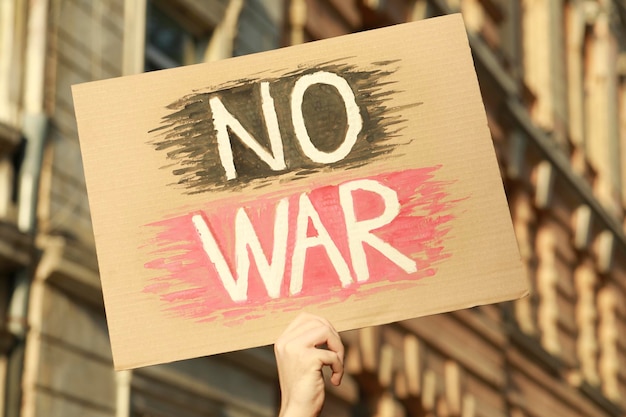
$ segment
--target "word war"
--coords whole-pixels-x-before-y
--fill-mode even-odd
[[[268,294],[272,298],[278,298],[285,266],[289,220],[289,197],[280,200],[275,208],[274,225],[274,237],[271,265],[264,256],[256,233],[244,208],[237,209],[235,220],[235,257],[237,265],[238,279],[235,281],[211,231],[201,215],[194,215],[192,219],[205,251],[217,270],[221,280],[233,301],[245,301],[247,297],[247,286],[250,261],[247,248],[251,251]],[[358,180],[345,183],[338,187],[340,206],[346,229],[340,233],[346,235],[353,268],[359,282],[368,281],[369,275],[363,245],[367,243],[407,273],[416,272],[415,262],[389,244],[373,234],[372,230],[388,225],[399,213],[399,204],[396,192],[378,182],[371,180]],[[298,205],[296,218],[295,241],[292,246],[291,263],[291,279],[289,287],[289,295],[301,293],[304,267],[308,248],[320,247],[324,249],[343,287],[351,284],[352,280],[348,266],[321,220],[320,216],[307,193],[302,193],[297,197]],[[378,217],[356,221],[353,192],[358,190],[367,191],[375,194],[382,199],[384,210]],[[308,236],[309,225],[314,228],[315,236]]]
[[[145,265],[149,268],[168,271],[144,288],[146,292],[158,294],[165,301],[172,303],[174,311],[200,319],[206,319],[218,312],[243,306],[258,307],[266,303],[290,305],[292,299],[310,303],[334,298],[336,302],[366,290],[368,285],[375,284],[376,292],[403,282],[411,282],[436,273],[436,262],[449,256],[441,241],[449,229],[450,211],[457,202],[450,201],[445,190],[447,183],[434,180],[438,167],[395,172],[329,185],[283,197],[264,197],[244,206],[224,201],[219,211],[202,211],[152,224],[162,229],[156,239],[161,257]],[[182,251],[178,256],[170,256],[174,249]],[[188,239],[180,242],[180,235]]]

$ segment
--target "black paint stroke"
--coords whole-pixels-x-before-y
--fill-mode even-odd
[[[178,178],[177,184],[185,189],[185,193],[192,194],[225,188],[235,190],[248,187],[261,188],[277,181],[295,181],[317,173],[361,167],[391,153],[395,145],[388,140],[398,136],[406,121],[398,114],[404,109],[422,104],[418,102],[413,105],[390,107],[385,103],[400,91],[392,89],[395,82],[386,79],[396,70],[391,67],[398,61],[385,61],[372,64],[366,71],[353,65],[328,62],[308,68],[302,68],[277,78],[241,79],[190,94],[165,107],[171,112],[162,117],[161,126],[150,131],[154,138],[150,142],[156,150],[165,152],[172,164],[162,167],[172,169],[172,173]],[[344,160],[329,164],[319,164],[308,159],[301,151],[293,130],[290,111],[290,94],[297,79],[304,75],[319,71],[333,72],[347,80],[354,93],[364,123],[356,143]],[[287,168],[278,172],[272,170],[230,132],[237,177],[227,181],[219,158],[216,135],[209,105],[210,96],[218,95],[226,107],[263,146],[269,149],[269,141],[261,109],[260,84],[263,80],[269,82],[271,94],[274,100],[282,138]],[[347,118],[341,98],[333,86],[318,84],[310,87],[305,93],[302,109],[309,134],[317,148],[328,152],[336,148],[335,143],[343,140],[347,127]]]

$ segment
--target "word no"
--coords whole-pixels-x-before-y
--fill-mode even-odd
[[[337,74],[325,71],[319,71],[301,77],[295,82],[290,97],[291,120],[295,137],[302,153],[313,162],[321,164],[328,164],[340,161],[348,155],[354,146],[363,125],[363,121],[353,92],[348,82]],[[218,95],[211,97],[209,103],[216,135],[220,163],[224,168],[227,181],[234,179],[238,176],[232,149],[231,132],[236,137],[273,171],[281,171],[287,168],[283,143],[275,104],[271,94],[269,82],[260,82],[261,111],[269,140],[269,151],[258,141],[226,107]],[[305,117],[302,107],[305,93],[312,85],[325,84],[335,88],[343,103],[347,120],[347,127],[343,139],[334,150],[328,151],[320,150],[314,143],[310,136],[305,123]]]

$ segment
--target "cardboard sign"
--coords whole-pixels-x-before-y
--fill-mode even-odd
[[[340,331],[522,297],[527,290],[462,19],[454,15],[229,60],[73,86],[73,91],[115,367],[123,369],[273,343],[292,318],[302,309],[328,317]]]

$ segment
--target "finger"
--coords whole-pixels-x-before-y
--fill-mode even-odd
[[[345,349],[340,336],[333,326],[328,322],[326,323],[331,331],[326,342],[328,349],[336,355],[336,360],[333,360],[330,364],[333,373],[331,377],[331,382],[336,386],[340,385],[344,372],[344,361]]]
[[[331,367],[332,373],[330,380],[335,385],[340,385],[344,372],[344,366],[343,361],[336,352],[319,350],[317,357],[321,364]]]
[[[318,325],[307,328],[298,338],[299,343],[307,347],[319,347],[325,345],[327,349],[340,354],[343,356],[343,345],[338,335],[332,331],[329,327],[321,325]]]
[[[284,333],[278,339],[274,347],[277,356],[289,355],[289,352],[296,352],[303,348],[310,349],[322,346],[336,354],[342,365],[344,358],[344,348],[339,335],[329,321],[321,317],[306,313],[301,313],[290,325]],[[332,380],[334,384],[337,378],[342,378],[336,375]],[[339,368],[335,365],[333,371],[334,373]],[[314,352],[309,352],[309,354],[314,354]]]
[[[286,339],[297,338],[318,328],[324,328],[338,336],[338,334],[332,325],[324,318],[307,313],[300,313],[289,325],[283,333]]]
[[[339,334],[331,323],[325,318],[320,316],[310,315],[314,319],[321,323],[323,325],[327,327],[338,337],[339,337]]]
[[[333,372],[333,373],[330,380],[333,385],[338,386],[341,384],[342,379],[343,375],[343,371],[339,372]]]
[[[328,335],[326,342],[328,349],[336,353],[342,362],[344,359],[345,349],[340,336],[336,331],[334,331]]]
[[[316,327],[318,322],[312,319],[312,315],[301,313],[290,323],[277,340],[275,344],[276,348],[290,344],[294,341],[296,342],[309,333],[313,329]]]
[[[335,333],[337,333],[331,323],[326,319],[320,316],[315,315],[307,312],[302,312],[293,320],[292,320],[284,332],[290,332],[294,330],[308,325],[312,326],[318,323],[331,329]]]
[[[293,320],[289,324],[283,332],[283,335],[290,336],[297,336],[305,333],[311,329],[320,325],[327,325],[322,318],[306,312],[302,312]]]

